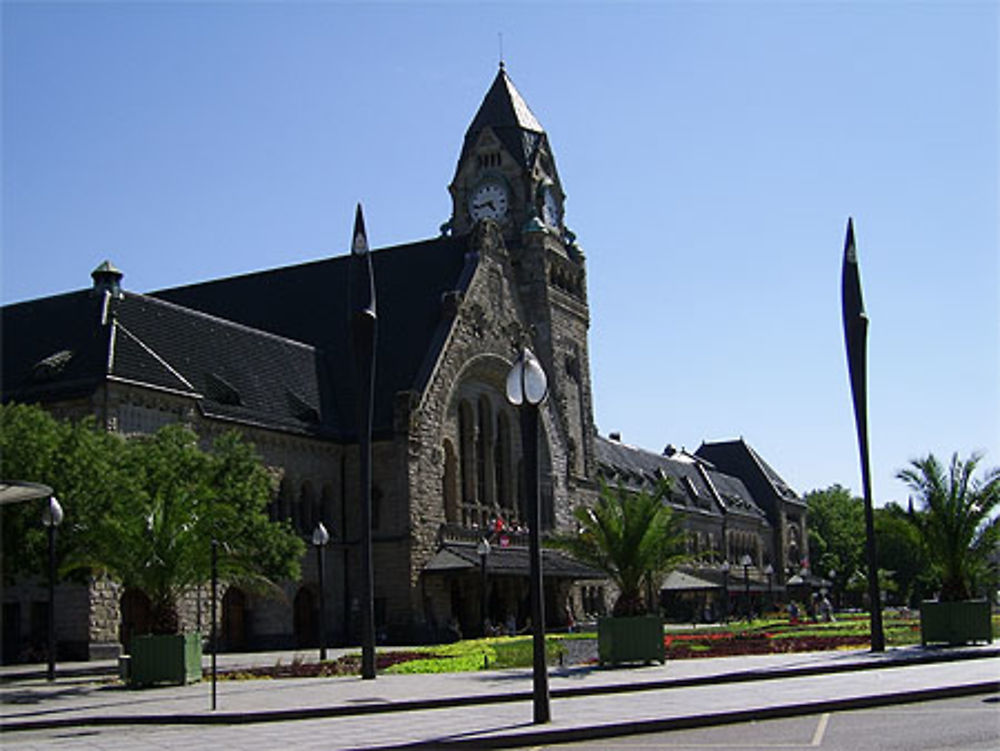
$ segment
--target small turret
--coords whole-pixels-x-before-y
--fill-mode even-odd
[[[117,299],[122,297],[121,282],[123,276],[123,272],[115,267],[109,260],[106,260],[90,273],[93,280],[93,290],[95,294],[101,294],[107,292],[113,297]]]

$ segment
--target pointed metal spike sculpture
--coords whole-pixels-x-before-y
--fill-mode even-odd
[[[374,587],[371,519],[372,515],[372,495],[371,442],[373,410],[373,391],[375,367],[375,346],[377,330],[376,298],[373,272],[360,202],[357,206],[352,241],[351,286],[349,292],[353,351],[357,380],[357,395],[361,521],[362,529],[362,679],[376,678],[375,654]]]
[[[852,218],[848,218],[842,273],[842,312],[846,349],[859,447],[863,488],[866,534],[866,554],[870,611],[871,648],[873,652],[882,652],[885,648],[878,577],[876,546],[874,532],[867,418],[867,389],[866,344],[868,325],[868,318],[864,309]]]

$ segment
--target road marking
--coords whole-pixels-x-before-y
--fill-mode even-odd
[[[819,721],[813,736],[811,744],[812,747],[819,747],[822,743],[830,718],[830,713],[825,713],[820,716]]]

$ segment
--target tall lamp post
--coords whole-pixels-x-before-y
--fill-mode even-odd
[[[324,571],[324,549],[330,539],[330,535],[321,521],[316,526],[312,535],[312,542],[316,549],[317,554],[319,600],[319,626],[318,630],[319,644],[319,658],[321,662],[327,659],[326,639],[325,596]]]
[[[869,320],[864,308],[853,226],[853,221],[849,218],[846,233],[841,285],[842,315],[861,466],[865,518],[868,589],[871,604],[870,619],[871,652],[884,652],[885,648],[878,577],[877,554],[874,526],[869,450],[869,440],[867,418],[867,384],[866,343]]]
[[[488,636],[486,624],[487,624],[487,559],[491,549],[489,541],[484,536],[477,545],[477,550],[480,560],[481,582],[480,613],[480,622],[483,636]]]
[[[730,564],[727,558],[720,566],[723,578],[723,587],[724,593],[723,604],[722,623],[728,623],[729,608],[729,584]]]
[[[764,569],[764,573],[767,577],[768,583],[768,598],[769,608],[772,612],[775,606],[773,592],[773,582],[774,568],[769,562]]]
[[[56,570],[56,554],[55,547],[57,527],[62,523],[64,516],[63,509],[55,496],[50,496],[49,500],[42,513],[42,523],[47,528],[48,544],[48,588],[49,602],[48,625],[48,654],[47,681],[55,681],[56,638],[55,623],[55,592]]]
[[[835,576],[836,578],[836,570],[831,568],[828,574],[830,581],[830,589],[833,601],[832,606],[835,612],[837,609],[837,593]]]
[[[538,425],[538,408],[547,396],[547,378],[541,365],[529,348],[525,347],[511,369],[506,380],[506,395],[510,404],[520,408],[520,418],[529,528],[530,596],[533,637],[533,690],[534,724],[550,722],[549,694],[545,653],[544,609],[540,533],[541,519],[539,498]]]
[[[361,207],[358,203],[352,239],[352,264],[350,296],[351,302],[351,326],[353,337],[353,351],[357,380],[357,394],[361,523],[362,531],[362,679],[376,678],[375,653],[373,549],[371,524],[372,508],[372,492],[371,449],[373,406],[373,392],[376,357],[375,347],[377,331],[376,296],[372,266]]]
[[[751,622],[751,605],[750,594],[749,569],[753,562],[752,557],[748,554],[744,554],[739,561],[744,570],[745,596],[745,616],[748,623]]]

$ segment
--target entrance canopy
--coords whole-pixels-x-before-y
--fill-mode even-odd
[[[424,571],[430,573],[451,573],[479,571],[481,560],[474,544],[447,541],[424,567]],[[492,575],[528,576],[530,572],[529,549],[524,546],[507,546],[493,545],[486,557],[486,571]],[[606,579],[603,573],[581,563],[560,550],[542,549],[542,571],[544,577],[568,579]]]

